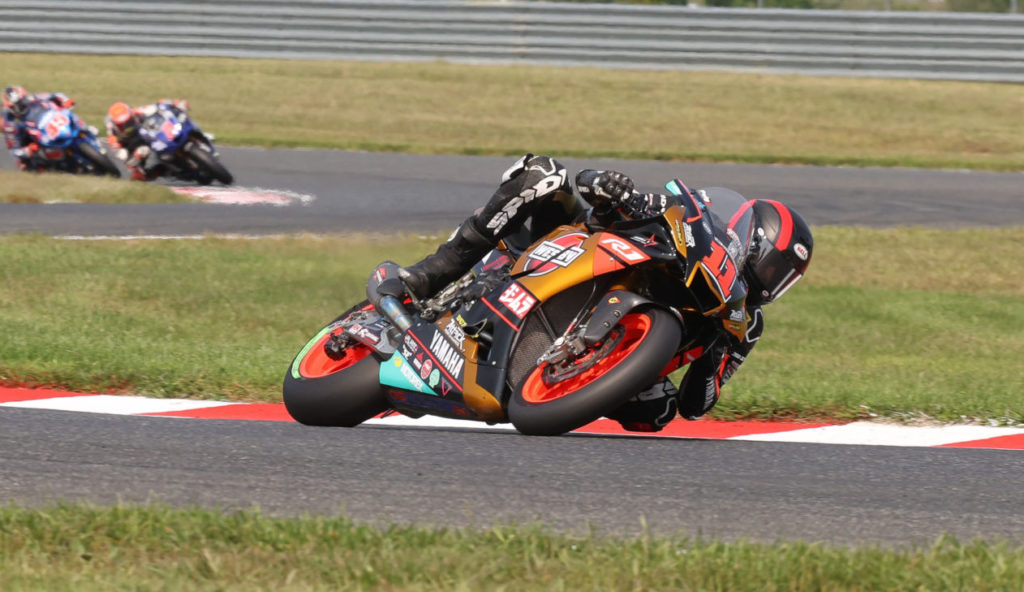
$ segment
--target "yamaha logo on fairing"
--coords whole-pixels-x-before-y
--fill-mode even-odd
[[[435,331],[432,338],[429,348],[431,352],[437,360],[457,381],[461,380],[461,371],[465,361],[461,354],[444,338],[440,332]]]

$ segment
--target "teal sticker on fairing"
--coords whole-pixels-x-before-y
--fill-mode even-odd
[[[438,396],[417,374],[414,368],[400,353],[396,352],[391,358],[380,365],[379,382],[383,385],[405,390],[415,391],[430,395]]]

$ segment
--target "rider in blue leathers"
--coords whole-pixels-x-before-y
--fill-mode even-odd
[[[63,93],[44,93],[28,94],[24,88],[18,85],[11,85],[4,89],[2,95],[2,125],[7,147],[11,152],[20,171],[30,169],[32,157],[38,150],[38,146],[27,132],[25,119],[31,106],[47,102],[51,102],[59,107],[70,109],[74,106],[75,101]]]

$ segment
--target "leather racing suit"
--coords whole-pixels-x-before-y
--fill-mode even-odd
[[[61,108],[70,109],[75,105],[75,101],[63,93],[58,92],[52,93],[36,93],[27,97],[26,105],[20,114],[15,113],[12,109],[4,108],[2,115],[2,125],[6,146],[16,161],[16,165],[19,170],[26,170],[30,167],[32,158],[39,148],[27,131],[26,117],[33,107],[49,102]]]

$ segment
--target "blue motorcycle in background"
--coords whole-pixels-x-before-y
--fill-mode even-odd
[[[45,102],[32,106],[26,116],[26,131],[39,148],[33,156],[33,162],[40,170],[48,170],[120,177],[120,171],[97,140],[95,128],[86,126],[80,117],[69,109],[63,108],[51,102]]]
[[[164,174],[178,179],[206,185],[216,180],[225,185],[230,185],[233,181],[233,176],[219,160],[219,156],[212,142],[212,137],[204,133],[191,119],[186,112],[169,103],[160,103],[155,112],[145,117],[139,131],[140,135],[160,161],[164,168]]]

